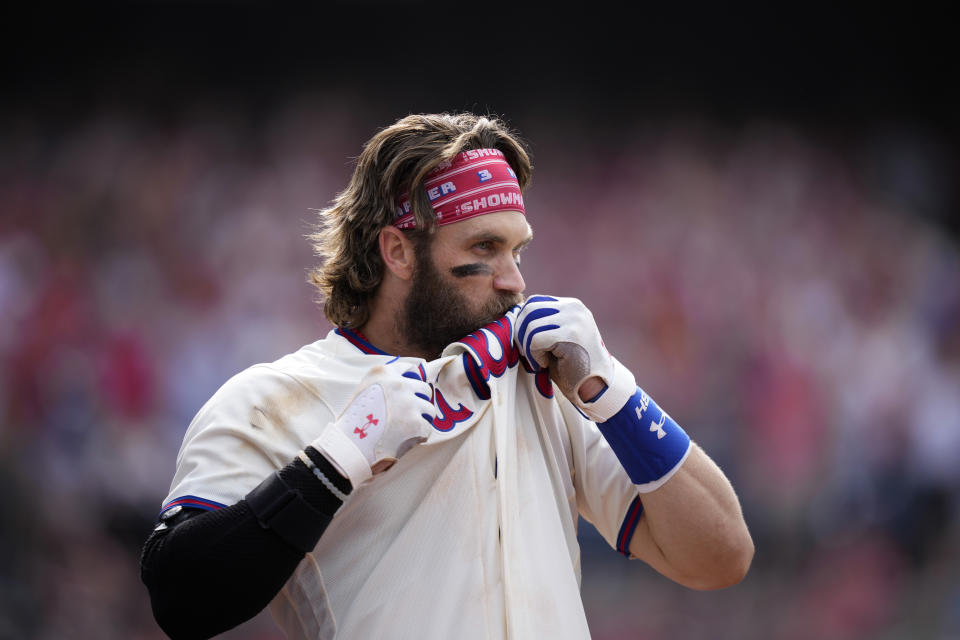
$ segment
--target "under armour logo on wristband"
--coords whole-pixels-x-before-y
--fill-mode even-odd
[[[657,433],[657,438],[661,439],[667,435],[663,428],[666,418],[666,414],[661,412],[661,417],[659,423],[658,423],[651,419],[649,431]],[[643,420],[641,407],[636,407],[635,409],[638,420]]]
[[[364,439],[367,435],[366,431],[372,426],[376,426],[380,420],[373,418],[373,414],[367,414],[367,422],[363,425],[359,427],[355,427],[354,432],[355,434],[359,434],[359,438]]]
[[[666,436],[666,432],[663,428],[666,420],[666,413],[661,411],[661,416],[659,422],[655,422],[652,418],[650,424],[649,431],[657,434],[658,441]],[[641,392],[640,405],[635,408],[635,411],[638,419],[642,424],[643,414],[647,409],[650,402],[650,398],[645,392]]]
[[[650,432],[657,432],[657,438],[661,439],[666,436],[666,432],[663,428],[666,418],[666,414],[661,412],[661,417],[659,423],[655,423],[651,418]],[[638,413],[639,416],[639,410]]]
[[[677,423],[638,387],[636,392],[622,409],[605,422],[597,422],[598,427],[628,474],[641,493],[647,493],[655,490],[669,480],[686,458],[690,450],[690,438]],[[646,423],[646,414],[651,414],[650,422]]]

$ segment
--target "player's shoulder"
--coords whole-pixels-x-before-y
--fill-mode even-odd
[[[350,394],[357,383],[375,362],[370,362],[371,358],[353,348],[343,338],[331,331],[326,337],[304,346],[273,361],[254,364],[233,375],[216,392],[201,411],[224,405],[255,406],[279,397],[298,397],[317,400],[333,408],[339,406],[343,398]]]
[[[271,362],[262,362],[253,364],[234,374],[221,385],[205,404],[200,413],[225,405],[256,405],[264,399],[295,388],[306,386],[300,380],[304,373],[309,372],[311,361],[322,362],[322,348],[317,348],[313,343],[304,346],[296,351]]]

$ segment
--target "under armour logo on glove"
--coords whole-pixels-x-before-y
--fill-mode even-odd
[[[375,366],[361,381],[355,393],[336,422],[330,424],[312,445],[322,451],[349,477],[354,488],[374,475],[388,468],[414,445],[425,441],[431,432],[435,413],[431,388],[416,368],[404,372],[384,366]]]
[[[374,418],[372,414],[367,414],[367,422],[363,425],[359,427],[355,427],[354,433],[359,435],[359,438],[363,439],[367,437],[367,430],[371,425],[376,426],[379,422],[379,420]]]

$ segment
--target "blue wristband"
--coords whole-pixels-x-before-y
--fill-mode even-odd
[[[603,423],[598,423],[598,427],[631,479],[640,491],[650,492],[666,482],[685,459],[690,449],[690,439],[686,432],[644,392],[638,387],[636,392],[619,412]]]

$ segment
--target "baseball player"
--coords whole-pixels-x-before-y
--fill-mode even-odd
[[[578,516],[588,519],[613,547],[682,584],[699,589],[722,588],[743,578],[754,552],[736,496],[721,470],[637,384],[632,374],[608,353],[590,311],[577,299],[543,295],[524,296],[518,256],[532,238],[522,199],[532,169],[526,151],[500,121],[468,114],[410,115],[375,135],[364,148],[349,186],[324,213],[322,230],[313,237],[324,262],[313,275],[334,328],[326,337],[270,364],[255,365],[233,377],[203,406],[186,432],[169,493],[144,550],[140,568],[159,625],[173,638],[206,638],[244,622],[267,606],[288,638],[585,638],[590,636],[580,596]]]

